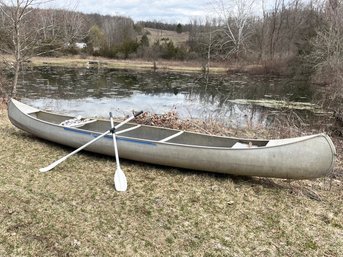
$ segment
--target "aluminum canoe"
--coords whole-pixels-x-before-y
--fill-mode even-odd
[[[336,152],[334,144],[326,134],[318,134],[294,138],[267,140],[246,139],[208,135],[171,129],[128,123],[117,130],[117,140],[120,158],[155,164],[188,169],[248,176],[270,177],[292,179],[308,179],[326,176],[334,167]],[[13,125],[40,138],[71,147],[77,148],[110,129],[110,120],[88,120],[76,126],[65,126],[66,122],[76,117],[56,114],[31,107],[12,98],[9,103],[8,112],[9,118]],[[107,155],[114,156],[112,136],[108,135],[85,149],[89,151]]]

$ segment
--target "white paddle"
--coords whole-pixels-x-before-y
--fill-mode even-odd
[[[70,157],[88,146],[102,138],[111,132],[113,128],[111,128],[112,129],[108,130],[102,134],[90,141],[84,145],[75,150],[67,155],[58,160],[57,160],[49,165],[49,166],[42,168],[39,169],[40,172],[47,172],[51,170],[58,165]],[[123,125],[127,123],[139,115],[143,113],[143,111],[140,111],[124,121],[114,127],[114,129],[117,129]]]
[[[114,176],[114,184],[116,191],[126,191],[127,189],[127,180],[125,175],[120,166],[118,149],[116,139],[115,130],[112,130],[113,143],[114,147],[116,162],[116,168]],[[113,117],[111,112],[109,113],[110,117],[111,127],[113,128],[114,126]]]

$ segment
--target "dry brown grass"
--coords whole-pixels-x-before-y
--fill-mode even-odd
[[[111,59],[102,57],[86,56],[64,56],[59,58],[51,57],[31,57],[31,62],[26,65],[37,66],[62,67],[79,68],[92,67],[120,69],[145,70],[154,70],[156,67],[158,71],[186,72],[191,73],[198,73],[203,71],[202,65],[204,64],[199,61],[188,61],[166,60],[158,60],[154,62],[140,59],[130,59],[126,60],[118,59]],[[252,66],[243,66],[247,68],[243,70],[242,66],[232,65],[231,66],[225,63],[211,63],[210,73],[220,74],[230,72],[250,72]],[[0,55],[0,59],[4,58],[10,62],[13,61],[13,57]],[[92,62],[97,61],[99,65],[89,64],[90,60]]]
[[[173,41],[174,45],[178,46],[185,45],[186,43],[189,39],[189,32],[177,33],[176,31],[172,31],[157,29],[149,28],[145,28],[145,30],[149,33],[148,36],[150,45],[153,45],[157,40],[166,39]]]
[[[199,60],[188,61],[170,60],[161,59],[154,61],[150,61],[142,59],[111,59],[103,57],[85,56],[80,56],[76,55],[74,56],[52,57],[32,57],[26,65],[30,65],[34,67],[39,66],[58,67],[81,68],[90,68],[88,67],[97,68],[125,69],[136,70],[147,70],[179,72],[196,73],[200,73],[204,71],[203,68],[204,62]],[[226,62],[211,62],[209,70],[209,73],[214,74],[240,73],[257,74],[266,74],[268,73],[261,64],[230,63]],[[13,57],[6,55],[0,55],[1,59],[5,59],[10,62],[13,61]],[[89,64],[89,62],[99,63],[97,64]]]
[[[81,153],[67,161],[50,173],[42,174],[37,169],[70,152],[71,149],[49,143],[38,139],[13,127],[7,119],[6,111],[3,107],[0,111],[0,256],[193,256],[339,256],[343,251],[343,202],[342,161],[341,156],[334,180],[323,179],[288,182],[282,180],[238,177],[183,170],[127,161],[122,161],[122,167],[128,179],[129,186],[127,192],[121,193],[114,191],[113,178],[115,167],[114,159],[86,153]],[[342,139],[335,139],[338,153],[342,154]]]

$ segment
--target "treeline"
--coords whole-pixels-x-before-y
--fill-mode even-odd
[[[118,16],[104,16],[96,14],[92,14],[90,15],[85,15],[85,19],[89,25],[88,29],[88,33],[84,39],[87,46],[85,49],[88,54],[98,55],[107,57],[112,58],[129,58],[129,54],[136,52],[139,45],[137,38],[138,33],[136,29],[133,20],[130,18]]]
[[[97,14],[91,14],[89,15],[85,15],[85,19],[90,26],[88,35],[84,40],[87,46],[86,50],[87,54],[106,57],[123,59],[132,58],[157,59],[161,58],[166,59],[183,59],[187,58],[188,47],[187,46],[187,40],[185,40],[185,44],[177,47],[172,38],[164,37],[163,36],[152,40],[151,34],[147,28],[162,30],[173,31],[180,34],[191,28],[191,24],[186,25],[176,24],[168,24],[155,21],[143,21],[135,23],[131,18],[118,16],[104,16]]]
[[[333,23],[338,30],[342,25],[337,21],[342,15],[342,4],[340,0],[325,0],[313,2],[295,0],[291,1],[275,0],[273,6],[263,7],[261,0],[262,13],[257,16],[255,10],[257,1],[250,0],[254,5],[250,4],[248,0],[237,0],[230,6],[224,6],[223,0],[214,1],[216,12],[215,16],[191,21],[190,24],[169,24],[156,21],[143,21],[135,23],[131,18],[118,16],[107,16],[96,14],[84,14],[70,11],[33,9],[30,14],[33,19],[28,25],[40,31],[39,35],[35,35],[35,40],[40,42],[35,51],[40,54],[55,55],[81,52],[113,58],[135,58],[140,57],[178,59],[199,59],[209,61],[237,61],[260,62],[286,60],[296,57],[308,56],[320,45],[316,42]],[[176,45],[173,37],[161,37],[157,39],[152,37],[146,28],[174,31],[180,33],[187,33],[187,38],[183,44]],[[3,46],[11,42],[11,35],[7,29],[5,15],[0,11],[0,46]],[[77,16],[79,25],[75,26],[75,16]],[[78,29],[78,33],[70,31]],[[77,43],[85,43],[82,47]],[[7,47],[1,47],[3,51]],[[152,56],[152,52],[157,56]],[[274,62],[271,66],[275,67]]]
[[[84,22],[84,14],[74,11],[50,9],[40,9],[28,7],[25,11],[19,8],[4,6],[0,6],[0,51],[3,53],[12,54],[17,50],[16,45],[20,44],[20,54],[25,56],[40,55],[50,55],[55,52],[62,51],[68,52],[74,43],[82,41],[88,30],[87,26]]]
[[[154,21],[134,22],[130,17],[112,16],[105,16],[97,14],[83,14],[75,11],[34,9],[28,6],[25,13],[25,24],[19,19],[21,35],[16,35],[16,23],[13,23],[10,31],[11,20],[9,16],[15,17],[14,9],[20,13],[21,7],[16,8],[2,4],[0,12],[0,51],[17,55],[16,49],[20,49],[19,54],[26,53],[26,57],[33,54],[40,55],[83,54],[101,56],[112,58],[143,58],[148,60],[165,59],[194,60],[200,61],[206,69],[210,69],[212,62],[258,64],[262,72],[279,73],[290,73],[304,75],[316,82],[324,85],[328,84],[337,86],[337,90],[341,89],[343,69],[343,5],[342,0],[274,0],[272,4],[264,5],[265,1],[247,0],[226,1],[220,0],[213,0],[212,4],[215,15],[195,20],[186,25],[178,24],[168,24]],[[177,36],[154,36],[151,31],[164,30],[174,31],[176,35],[184,36],[183,42],[176,42]],[[13,38],[17,38],[20,42],[14,42]]]
[[[191,25],[192,24],[186,24],[182,25],[179,23],[176,24],[176,23],[173,24],[156,21],[141,21],[136,23],[138,24],[138,25],[146,28],[150,28],[163,30],[182,32],[186,32],[190,31]],[[180,26],[182,27],[181,31],[180,30]]]
[[[272,6],[263,6],[264,1],[260,2],[261,15],[253,15],[258,8],[258,1],[235,1],[229,6],[225,6],[224,1],[216,0],[215,4],[217,15],[202,22],[196,20],[192,22],[188,44],[189,48],[188,55],[197,56],[206,61],[206,68],[210,67],[212,61],[221,61],[226,63],[249,64],[258,64],[259,72],[290,75],[308,79],[314,83],[322,85],[326,89],[318,96],[323,97],[319,102],[339,113],[343,113],[343,7],[343,0],[326,0],[310,1],[292,0],[288,1],[282,0],[274,0]]]
[[[340,1],[336,0],[325,1],[313,3],[313,2],[295,0],[291,1],[275,0],[274,5],[268,9],[263,9],[261,16],[252,16],[253,11],[252,8],[257,6],[247,4],[247,0],[245,5],[231,6],[235,10],[231,13],[224,10],[218,10],[216,17],[207,19],[202,23],[196,20],[193,21],[190,31],[189,43],[190,51],[200,55],[209,61],[214,60],[231,61],[229,62],[242,61],[257,63],[270,63],[271,69],[274,68],[286,61],[295,60],[294,58],[310,57],[312,53],[316,52],[318,45],[316,41],[323,36],[323,32],[333,27],[332,20],[333,12],[341,16],[342,9],[342,5]],[[342,24],[339,27],[336,21],[337,30]]]
[[[341,60],[342,51],[341,49],[343,24],[342,20],[343,12],[342,1],[338,0],[307,1],[295,0],[290,1],[280,0],[274,0],[273,5],[263,6],[264,1],[261,1],[261,13],[256,15],[256,5],[259,1],[239,0],[230,5],[225,7],[221,0],[215,2],[216,16],[195,20],[186,25],[176,24],[167,24],[159,22],[140,22],[134,23],[132,19],[125,17],[102,16],[97,14],[85,15],[89,32],[83,41],[87,44],[86,53],[114,58],[139,58],[154,59],[159,58],[189,60],[200,60],[209,67],[212,61],[231,63],[251,63],[262,64],[267,72],[282,73],[296,72],[305,73],[313,73],[315,69],[325,74],[323,63],[331,64],[333,60],[327,61],[329,59]],[[176,44],[174,37],[164,37],[154,38],[146,28],[183,32],[188,36],[182,44]]]
[[[135,23],[131,18],[118,16],[105,16],[97,14],[84,14],[72,11],[56,10],[30,9],[30,22],[22,25],[40,32],[31,37],[38,43],[31,50],[40,55],[53,55],[84,52],[90,54],[114,58],[129,58],[144,57],[176,59],[200,59],[208,62],[215,61],[235,62],[242,61],[259,63],[276,62],[270,66],[274,67],[280,60],[285,61],[299,57],[318,59],[323,58],[325,46],[340,49],[342,24],[342,0],[319,0],[315,2],[302,0],[274,0],[273,5],[263,6],[264,1],[261,1],[262,13],[258,16],[255,11],[257,0],[236,0],[229,6],[224,6],[224,1],[218,0],[213,2],[216,15],[193,21],[186,25],[178,24],[169,24],[156,21],[143,21]],[[8,27],[6,15],[0,11],[0,50],[6,53],[12,43],[12,36]],[[146,28],[174,31],[180,33],[187,33],[187,37],[182,44],[176,45],[173,37],[165,37],[153,38]],[[331,54],[336,54],[336,50],[332,50]]]

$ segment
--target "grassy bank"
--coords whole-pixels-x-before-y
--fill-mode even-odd
[[[197,61],[181,61],[165,60],[149,61],[137,59],[133,60],[115,59],[110,59],[101,57],[85,56],[66,56],[62,57],[32,57],[26,65],[31,66],[46,66],[57,67],[84,68],[88,67],[97,68],[129,69],[140,70],[153,70],[162,71],[185,72],[190,73],[199,72],[203,72],[202,63]],[[238,65],[231,64],[231,65],[224,63],[213,63],[210,67],[209,72],[213,74],[218,74],[234,72],[238,72],[265,73],[263,69],[260,65]],[[10,62],[14,58],[10,56],[1,56],[0,59],[5,59]]]
[[[67,161],[52,172],[40,175],[38,168],[46,165],[72,150],[37,139],[13,127],[8,120],[6,110],[0,107],[0,222],[0,256],[190,256],[339,256],[343,251],[343,197],[342,162],[340,158],[333,180],[323,179],[288,182],[281,180],[237,177],[162,167],[122,160],[122,167],[128,179],[129,187],[127,193],[114,192],[113,177],[115,166],[114,159],[93,154],[81,153]],[[342,153],[342,142],[335,138],[338,154]]]

